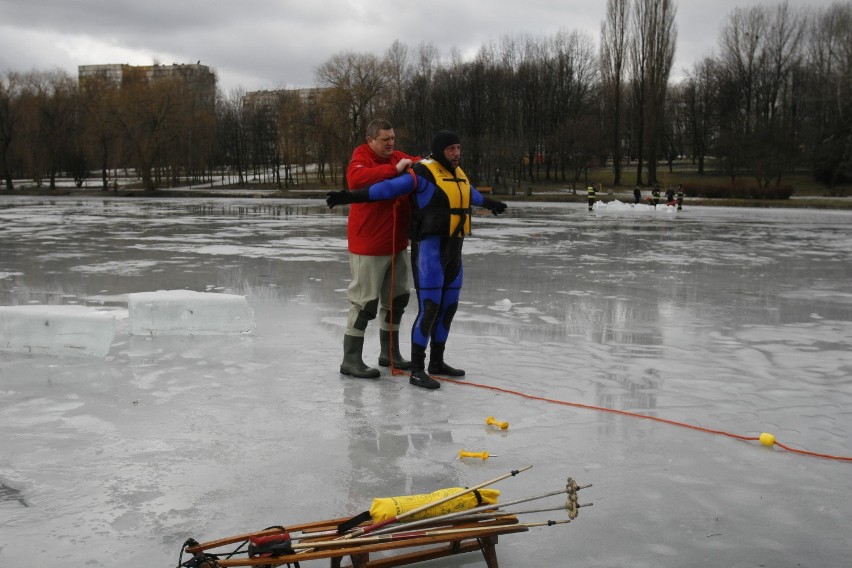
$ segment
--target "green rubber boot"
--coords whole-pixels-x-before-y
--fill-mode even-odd
[[[343,361],[340,366],[340,374],[350,376],[357,378],[380,378],[380,370],[369,367],[362,361],[362,353],[364,341],[364,337],[358,337],[345,334],[343,343],[344,349],[344,354]]]
[[[380,340],[381,352],[378,361],[379,366],[384,367],[389,367],[392,361],[394,369],[407,370],[411,368],[411,362],[404,359],[399,350],[399,331],[392,331],[380,330]]]

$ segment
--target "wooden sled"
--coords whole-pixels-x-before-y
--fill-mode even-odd
[[[225,558],[231,551],[222,552],[223,547],[245,542],[254,537],[281,534],[283,529],[277,528],[234,536],[200,544],[190,540],[183,551],[194,555],[197,568],[221,568],[245,566],[259,566],[270,567],[328,559],[330,568],[390,568],[480,550],[488,568],[498,568],[496,549],[499,535],[529,531],[528,527],[519,523],[515,515],[505,515],[482,522],[460,521],[445,521],[432,525],[419,526],[416,532],[423,535],[401,538],[398,533],[360,539],[377,542],[358,543],[359,539],[339,540],[339,546],[325,546],[273,557],[261,557],[247,558],[244,551],[241,558]],[[333,538],[326,536],[310,537],[310,533],[326,534],[348,519],[342,518],[285,527],[288,533],[301,533],[299,543],[327,542]],[[343,564],[348,557],[349,563]]]
[[[564,488],[540,495],[504,502],[503,507],[559,495],[568,495],[564,505],[547,509],[508,512],[496,504],[486,504],[441,515],[402,522],[406,519],[533,467],[527,466],[489,481],[445,496],[374,523],[369,510],[353,518],[342,518],[284,527],[271,527],[255,533],[248,533],[204,543],[189,538],[181,549],[179,568],[224,568],[246,566],[261,566],[268,567],[290,565],[301,567],[303,563],[316,560],[328,560],[330,568],[390,568],[480,550],[488,568],[498,568],[496,546],[499,535],[524,532],[535,526],[550,526],[568,523],[577,517],[579,508],[590,506],[577,503],[577,491],[592,485],[580,486],[569,476]],[[517,514],[559,510],[567,512],[567,520],[519,523]],[[185,553],[192,554],[190,560],[182,562]],[[342,564],[348,558],[349,564]]]

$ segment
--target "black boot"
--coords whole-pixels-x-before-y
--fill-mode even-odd
[[[430,360],[428,368],[428,372],[432,374],[455,377],[460,377],[465,375],[465,370],[454,368],[446,364],[443,359],[445,344],[441,344],[431,343]]]
[[[344,375],[349,375],[358,378],[376,378],[380,377],[380,370],[368,367],[362,360],[362,353],[364,341],[364,337],[358,337],[344,334],[344,354],[343,361],[340,366],[340,373]]]
[[[410,363],[411,369],[409,381],[412,385],[428,389],[436,389],[440,388],[440,383],[427,374],[425,370],[425,348],[412,343],[412,359]]]
[[[380,330],[380,338],[381,352],[378,361],[379,366],[385,367],[389,367],[392,362],[394,368],[402,370],[408,370],[411,366],[411,362],[403,358],[399,349],[399,331],[392,331]]]

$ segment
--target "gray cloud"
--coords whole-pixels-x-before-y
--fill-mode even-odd
[[[605,0],[530,0],[525,3],[506,0],[434,0],[418,5],[349,0],[247,0],[217,3],[199,0],[73,0],[0,0],[0,71],[62,68],[75,75],[78,65],[102,63],[146,64],[201,61],[216,70],[222,90],[313,86],[315,69],[335,53],[348,50],[382,55],[397,38],[412,48],[423,42],[433,43],[445,56],[453,46],[463,55],[471,54],[488,41],[498,41],[507,35],[544,37],[563,31],[583,31],[596,41],[605,9]],[[680,0],[677,13],[678,39],[675,73],[679,76],[697,60],[716,51],[719,27],[734,8],[755,5],[734,0],[707,2]],[[790,0],[790,6],[828,6],[833,0]],[[783,0],[761,0],[764,5],[778,5]]]

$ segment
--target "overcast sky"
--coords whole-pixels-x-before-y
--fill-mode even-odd
[[[76,76],[78,65],[116,63],[140,65],[202,62],[217,73],[220,88],[227,93],[236,88],[252,90],[314,86],[314,69],[342,50],[382,56],[395,39],[413,48],[424,41],[434,44],[445,56],[453,46],[465,57],[473,56],[482,45],[508,35],[552,36],[560,31],[583,31],[591,34],[596,46],[607,1],[603,0],[434,0],[416,3],[396,3],[367,0],[237,0],[221,2],[202,0],[0,0],[0,72],[63,69]],[[736,7],[776,6],[784,0],[676,0],[677,47],[673,75],[678,78],[699,59],[717,53],[719,27]],[[834,0],[788,0],[791,6],[828,7]]]

